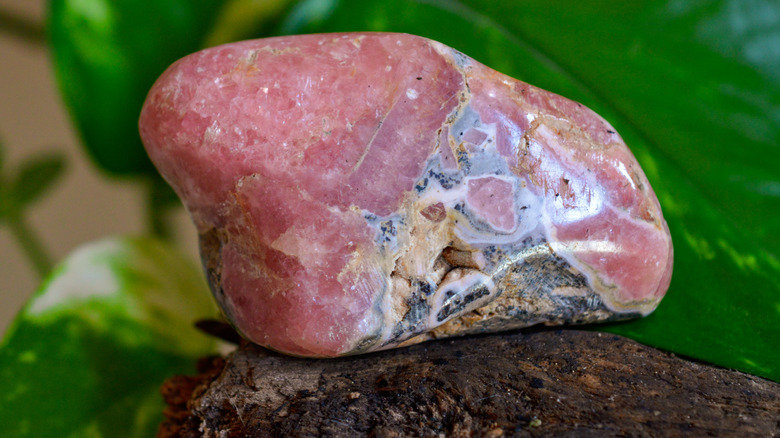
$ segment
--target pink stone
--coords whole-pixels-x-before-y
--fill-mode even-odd
[[[642,170],[616,131],[601,117],[579,104],[501,74],[440,43],[410,35],[369,33],[292,36],[235,43],[200,51],[173,64],[153,86],[141,113],[140,132],[151,159],[186,204],[200,233],[203,262],[213,291],[227,318],[247,339],[279,351],[300,356],[336,356],[389,348],[446,336],[505,330],[539,323],[562,324],[615,320],[652,313],[669,286],[672,268],[672,242],[657,200]]]

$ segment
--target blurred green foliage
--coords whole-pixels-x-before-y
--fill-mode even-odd
[[[49,34],[57,76],[63,96],[89,155],[105,171],[118,175],[155,175],[156,171],[145,153],[138,134],[137,118],[147,93],[160,73],[176,59],[201,48],[206,34],[222,5],[223,1],[165,0],[152,2],[137,0],[50,0],[49,5]]]
[[[9,230],[41,278],[47,275],[52,266],[49,255],[26,221],[27,210],[41,198],[44,193],[52,187],[62,174],[65,168],[65,161],[63,155],[53,152],[39,155],[28,159],[20,164],[18,169],[11,169],[5,159],[5,148],[0,140],[0,225],[7,226]]]

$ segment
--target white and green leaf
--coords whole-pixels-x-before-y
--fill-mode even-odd
[[[110,238],[86,245],[78,249],[58,266],[16,318],[0,347],[0,422],[3,426],[3,436],[19,437],[78,436],[132,437],[152,436],[161,420],[163,404],[159,388],[164,379],[174,374],[192,372],[196,358],[214,353],[217,347],[216,341],[194,330],[192,323],[200,318],[213,318],[218,314],[198,267],[169,247],[157,241],[143,238]]]

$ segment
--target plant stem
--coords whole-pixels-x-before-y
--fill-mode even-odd
[[[45,44],[45,32],[43,26],[22,16],[15,14],[0,8],[0,31],[16,37],[28,43],[39,45]]]
[[[35,234],[21,215],[11,215],[6,218],[6,222],[11,232],[41,278],[43,278],[49,273],[52,268],[52,260],[48,253],[43,246],[40,240]]]
[[[147,224],[149,233],[154,236],[163,240],[170,240],[172,237],[172,233],[169,214],[167,214],[172,203],[170,193],[171,191],[163,180],[158,178],[154,178],[148,182],[146,209],[147,207]]]

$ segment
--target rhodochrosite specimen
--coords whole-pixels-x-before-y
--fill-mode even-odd
[[[582,105],[505,76],[440,43],[412,35],[357,33],[293,36],[240,42],[208,49],[183,58],[168,69],[152,88],[141,114],[140,131],[151,159],[184,201],[199,231],[203,262],[214,293],[228,319],[248,339],[281,352],[306,356],[330,356],[359,353],[453,335],[504,330],[540,323],[565,324],[622,319],[651,313],[668,288],[672,267],[672,243],[656,197],[632,154],[609,123]]]

